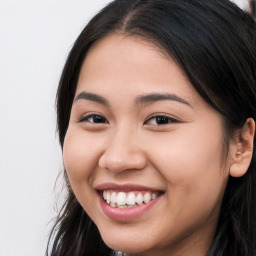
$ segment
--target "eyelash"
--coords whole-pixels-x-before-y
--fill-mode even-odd
[[[176,119],[162,115],[155,115],[157,116],[153,116],[146,120],[145,124],[152,125],[158,125],[158,126],[162,125],[166,125],[172,123],[178,123],[180,122]],[[108,123],[107,119],[100,115],[95,114],[91,114],[89,115],[84,117],[78,122],[88,122],[97,124],[98,123]],[[155,124],[153,124],[149,122],[153,120],[155,120],[154,123]],[[89,120],[92,119],[91,121]]]
[[[107,119],[100,115],[95,114],[91,114],[89,115],[84,117],[80,120],[79,121],[79,122],[83,122],[98,123],[108,123]],[[101,121],[100,120],[104,122],[99,122],[97,121]],[[89,120],[92,118],[92,121]]]
[[[179,123],[179,121],[178,120],[167,116],[161,115],[155,115],[157,116],[153,116],[148,119],[145,123],[151,125],[166,125],[172,123]],[[148,123],[152,120],[155,120],[154,124],[150,124]],[[162,122],[164,123],[161,123]]]

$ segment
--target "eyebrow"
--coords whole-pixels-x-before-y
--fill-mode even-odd
[[[136,102],[136,104],[145,104],[152,103],[154,102],[167,100],[176,101],[180,103],[182,103],[191,107],[192,108],[191,104],[189,102],[182,98],[174,94],[162,93],[151,93],[153,94],[142,95],[137,97]]]
[[[137,97],[135,101],[136,105],[146,104],[153,103],[159,101],[169,100],[178,102],[189,106],[192,108],[191,104],[189,102],[182,98],[174,94],[162,93],[150,93],[152,94],[142,95]],[[105,106],[109,107],[110,105],[107,99],[97,94],[92,93],[84,91],[77,95],[74,101],[77,101],[82,99],[85,100],[93,101],[101,104]]]
[[[105,106],[109,106],[110,105],[108,101],[108,100],[101,96],[97,94],[92,93],[83,91],[84,92],[79,93],[75,99],[75,101],[82,100],[80,99],[86,100],[93,101],[101,104]]]

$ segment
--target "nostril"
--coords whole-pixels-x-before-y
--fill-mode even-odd
[[[99,159],[99,163],[98,163],[101,168],[106,169],[113,172],[121,172],[127,170],[136,170],[143,169],[146,165],[147,161],[145,156],[146,154],[143,147],[141,147],[140,142],[137,138],[135,134],[131,133],[130,129],[126,128],[121,128],[115,131],[112,137],[111,135],[105,145],[105,149]]]
[[[147,161],[146,158],[143,153],[138,151],[136,152],[129,152],[125,150],[121,152],[116,152],[112,151],[106,152],[100,157],[99,162],[99,167],[114,172],[120,172],[128,170],[137,170],[144,169],[146,165]]]
[[[126,160],[121,158],[121,157],[107,156],[102,156],[100,160],[99,161],[99,166],[102,168],[109,170],[109,171],[118,172],[122,171],[127,169],[129,164]]]

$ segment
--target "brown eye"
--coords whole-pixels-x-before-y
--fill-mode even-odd
[[[165,116],[156,116],[152,117],[146,121],[146,124],[153,125],[165,125],[171,123],[178,123],[178,120]]]
[[[160,125],[162,124],[166,124],[169,123],[170,119],[169,121],[169,118],[162,116],[158,116],[160,117],[156,117],[156,121],[155,122]]]
[[[100,115],[91,114],[91,115],[86,116],[82,118],[79,122],[83,122],[98,123],[108,123],[107,120],[107,119]]]

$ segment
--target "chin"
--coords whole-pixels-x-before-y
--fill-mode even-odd
[[[151,255],[150,253],[153,249],[153,244],[147,239],[149,238],[142,238],[138,240],[131,235],[126,237],[120,237],[120,233],[118,232],[117,234],[119,238],[120,239],[114,239],[113,236],[108,235],[106,236],[102,236],[103,241],[105,242],[108,247],[114,250],[123,252],[128,254],[135,255],[133,254],[140,255]]]

